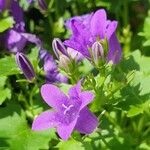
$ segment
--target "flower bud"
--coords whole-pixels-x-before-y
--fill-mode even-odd
[[[53,50],[57,58],[61,57],[59,56],[63,54],[67,56],[68,56],[67,50],[66,49],[62,42],[59,38],[54,38],[52,44]]]
[[[35,76],[35,73],[32,65],[26,56],[22,53],[19,53],[19,51],[16,55],[16,61],[18,65],[18,66],[21,70],[27,79],[31,81]]]
[[[59,62],[59,67],[65,70],[66,71],[68,71],[69,67],[70,61],[68,57],[64,55],[60,55]]]
[[[48,8],[46,3],[45,0],[38,0],[38,3],[41,9],[43,10],[47,10],[47,8]]]
[[[104,59],[104,51],[102,46],[99,42],[95,42],[92,46],[92,52],[93,58],[95,63],[98,63],[100,59]]]

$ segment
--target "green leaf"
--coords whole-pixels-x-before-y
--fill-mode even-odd
[[[11,75],[18,74],[20,73],[19,69],[15,61],[15,58],[13,57],[9,57],[11,56],[0,59],[0,76],[7,76]]]
[[[143,111],[144,111],[142,106],[141,105],[137,106],[133,106],[131,105],[129,110],[127,114],[128,118],[129,117],[135,116],[141,113],[143,113]]]
[[[11,97],[11,90],[7,88],[3,89],[0,89],[0,106],[7,98],[10,99]]]
[[[5,77],[0,77],[0,88],[4,88],[2,87],[4,86],[7,79],[7,77],[3,76]]]
[[[125,87],[120,91],[121,95],[120,99],[122,100],[118,103],[117,108],[119,105],[119,108],[127,112],[127,116],[130,117],[132,117],[140,114],[144,112],[144,111],[148,111],[149,108],[147,106],[149,105],[150,97],[150,90],[149,86],[150,80],[150,58],[141,55],[140,51],[136,50],[138,51],[134,51],[130,56],[131,59],[132,57],[132,63],[133,61],[135,65],[133,65],[138,67],[135,67],[134,76],[133,80]],[[127,64],[126,66],[128,67]],[[131,65],[132,67],[132,64]]]
[[[7,98],[10,99],[11,97],[11,90],[8,88],[3,87],[5,86],[7,77],[0,77],[0,106]]]
[[[8,29],[12,27],[13,27],[14,21],[12,17],[7,17],[7,18],[0,20],[0,32],[3,32]]]
[[[28,126],[25,116],[25,112],[21,109],[19,105],[13,104],[12,103],[7,106],[8,107],[2,108],[0,110],[0,139],[3,139],[3,145],[0,145],[1,147],[6,146],[7,146],[8,149],[15,150],[34,150],[45,149],[49,149],[49,143],[51,139],[56,139],[56,136],[54,130],[50,130],[37,132],[34,132],[30,129],[32,128]]]
[[[79,142],[72,139],[71,139],[67,141],[64,141],[60,142],[57,146],[58,149],[59,147],[59,150],[85,150],[85,149],[82,144],[82,143]]]

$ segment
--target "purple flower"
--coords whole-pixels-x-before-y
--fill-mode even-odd
[[[54,109],[52,110],[46,111],[42,113],[36,118],[35,119],[32,125],[32,130],[42,130],[50,128],[56,127],[59,135],[63,140],[67,140],[70,136],[74,129],[84,134],[88,134],[92,133],[97,126],[98,125],[98,121],[95,115],[91,113],[87,107],[88,104],[93,100],[94,96],[91,92],[87,91],[81,91],[81,84],[79,81],[78,84],[73,87],[71,87],[68,93],[69,96],[67,96],[57,87],[51,84],[46,84],[42,86],[41,90],[41,94],[46,103]]]
[[[58,68],[56,63],[52,56],[47,51],[43,49],[41,49],[39,55],[40,59],[43,60],[44,64],[43,67],[45,74],[46,78],[46,82],[51,83],[56,82],[60,82],[67,83],[67,77],[66,77],[58,71]]]
[[[27,79],[31,81],[33,81],[31,80],[35,77],[35,73],[32,65],[26,56],[22,53],[19,53],[19,51],[16,55],[16,61],[20,69],[24,74]]]
[[[23,22],[23,11],[21,7],[20,7],[18,2],[15,0],[0,0],[0,12],[5,9],[8,9],[10,13],[11,17],[12,15],[15,21],[17,23],[15,24]]]
[[[14,27],[14,29],[10,29],[4,33],[1,37],[1,39],[3,43],[3,48],[9,51],[10,52],[15,53],[20,52],[24,52],[24,49],[28,42],[36,44],[36,46],[40,47],[41,43],[40,39],[35,36],[35,35],[19,31],[21,32],[18,32]]]
[[[40,41],[35,35],[26,33],[25,30],[25,24],[23,20],[23,11],[21,7],[20,7],[18,2],[14,0],[11,0],[8,6],[7,5],[7,9],[9,9],[10,15],[12,15],[15,21],[15,24],[13,28],[8,30],[0,36],[1,41],[3,44],[3,48],[9,50],[9,52],[15,53],[18,52],[23,52],[25,45],[26,47],[27,42],[30,42],[35,44],[40,47],[41,43]],[[2,4],[6,2],[2,1],[1,0]]]
[[[117,26],[117,21],[113,21],[107,20],[107,18],[106,13],[104,9],[101,9],[93,13],[79,17],[76,17],[72,18],[66,22],[66,27],[72,30],[72,35],[69,40],[64,41],[64,44],[68,47],[70,47],[79,52],[89,59],[91,60],[91,55],[90,50],[92,47],[92,46],[96,41],[102,43],[107,39],[108,43],[108,53],[106,57],[108,62],[111,61],[115,64],[119,62],[121,58],[121,48],[115,33]]]

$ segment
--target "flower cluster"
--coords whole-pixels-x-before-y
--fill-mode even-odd
[[[72,35],[69,39],[64,41],[65,45],[74,49],[78,51],[84,56],[88,59],[92,61],[98,61],[102,59],[106,56],[106,61],[109,62],[111,61],[114,65],[120,61],[121,57],[121,49],[120,45],[116,36],[117,21],[113,21],[107,20],[107,16],[105,10],[101,9],[93,13],[79,17],[74,17],[66,21],[66,27],[72,31]],[[108,44],[108,49],[104,48],[105,44]]]
[[[81,91],[81,80],[74,86],[69,89],[68,95],[66,95],[57,87],[52,83],[61,82],[66,83],[70,80],[66,76],[59,72],[59,68],[63,68],[66,70],[73,61],[77,64],[81,62],[83,59],[87,59],[92,63],[94,67],[100,67],[105,64],[109,63],[116,64],[120,61],[121,57],[121,47],[118,40],[116,35],[117,21],[108,20],[105,10],[101,9],[93,13],[81,16],[77,16],[70,19],[66,21],[65,25],[67,29],[71,30],[71,35],[69,39],[62,41],[58,38],[54,38],[52,45],[53,50],[58,60],[56,62],[52,55],[48,51],[44,49],[42,42],[38,37],[32,34],[26,32],[23,14],[23,11],[18,2],[14,0],[9,1],[5,0],[0,0],[0,12],[7,9],[13,18],[15,22],[14,26],[2,34],[0,38],[3,43],[3,48],[11,53],[15,54],[17,63],[19,67],[29,81],[31,81],[35,78],[36,74],[32,65],[25,54],[26,54],[25,47],[28,43],[33,43],[39,50],[39,58],[43,65],[43,69],[46,81],[46,83],[41,88],[41,94],[44,100],[52,109],[44,112],[39,115],[33,122],[32,127],[33,130],[42,130],[50,128],[56,128],[59,135],[63,140],[67,140],[70,137],[73,130],[76,130],[83,134],[89,134],[93,132],[98,125],[98,120],[94,114],[88,109],[87,105],[92,102],[94,98],[94,94],[88,91]],[[46,2],[43,0],[38,0],[39,7],[46,11],[47,7]],[[34,0],[28,0],[28,3],[31,4]]]

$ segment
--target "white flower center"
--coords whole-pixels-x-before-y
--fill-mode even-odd
[[[64,104],[62,104],[62,107],[65,108],[64,112],[64,116],[70,109],[71,108],[73,107],[73,105],[69,105],[68,107]]]

